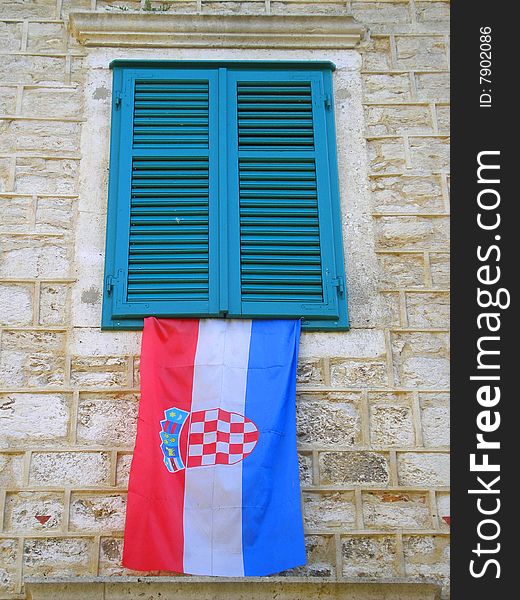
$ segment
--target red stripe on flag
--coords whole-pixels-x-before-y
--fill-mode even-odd
[[[164,411],[173,407],[187,411],[191,411],[194,364],[198,335],[199,321],[195,319],[158,319],[150,317],[145,319],[141,352],[141,395],[136,442],[130,474],[122,563],[125,567],[136,570],[166,570],[183,572],[184,533],[183,529],[184,507],[185,469],[170,474],[165,465],[159,433],[161,429],[160,421],[165,418]]]

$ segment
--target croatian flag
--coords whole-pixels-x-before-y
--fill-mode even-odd
[[[124,540],[123,565],[134,570],[164,570],[200,575],[232,576],[263,576],[306,564],[300,501],[295,423],[295,377],[300,331],[299,320],[158,319],[150,317],[145,319],[141,356],[141,395],[136,444],[131,468]]]

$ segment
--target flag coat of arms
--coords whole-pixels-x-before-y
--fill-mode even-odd
[[[296,447],[295,414],[295,376],[301,323],[296,320],[161,319],[145,318],[141,355],[141,394],[136,443],[131,467],[122,565],[135,570],[166,570],[189,574],[239,577],[267,575],[305,564],[305,556]]]

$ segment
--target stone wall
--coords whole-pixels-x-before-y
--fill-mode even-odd
[[[26,598],[26,578],[108,578],[138,575],[120,567],[127,480],[135,429],[139,379],[139,333],[99,331],[105,215],[110,93],[109,58],[122,57],[236,58],[240,54],[202,51],[92,50],[83,46],[69,33],[68,16],[71,11],[142,11],[142,18],[163,12],[351,14],[368,29],[359,47],[336,55],[293,51],[292,58],[334,58],[339,65],[335,78],[343,221],[352,328],[350,332],[304,334],[298,376],[298,435],[309,565],[284,575],[306,581],[433,581],[442,584],[447,598],[449,493],[448,332],[448,86],[448,2],[404,0],[335,2],[265,1],[0,0],[0,516],[0,598]],[[255,53],[248,58],[288,58],[288,53]],[[87,598],[88,585],[69,593],[71,598]],[[93,139],[101,150],[91,152]]]

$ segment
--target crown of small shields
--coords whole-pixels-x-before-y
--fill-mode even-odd
[[[188,468],[208,466],[218,464],[231,465],[241,461],[253,451],[259,436],[258,428],[251,420],[236,412],[230,412],[220,408],[214,408],[189,412],[173,407],[164,411],[165,419],[161,421],[160,446],[164,456],[164,463],[169,472],[173,473]]]

